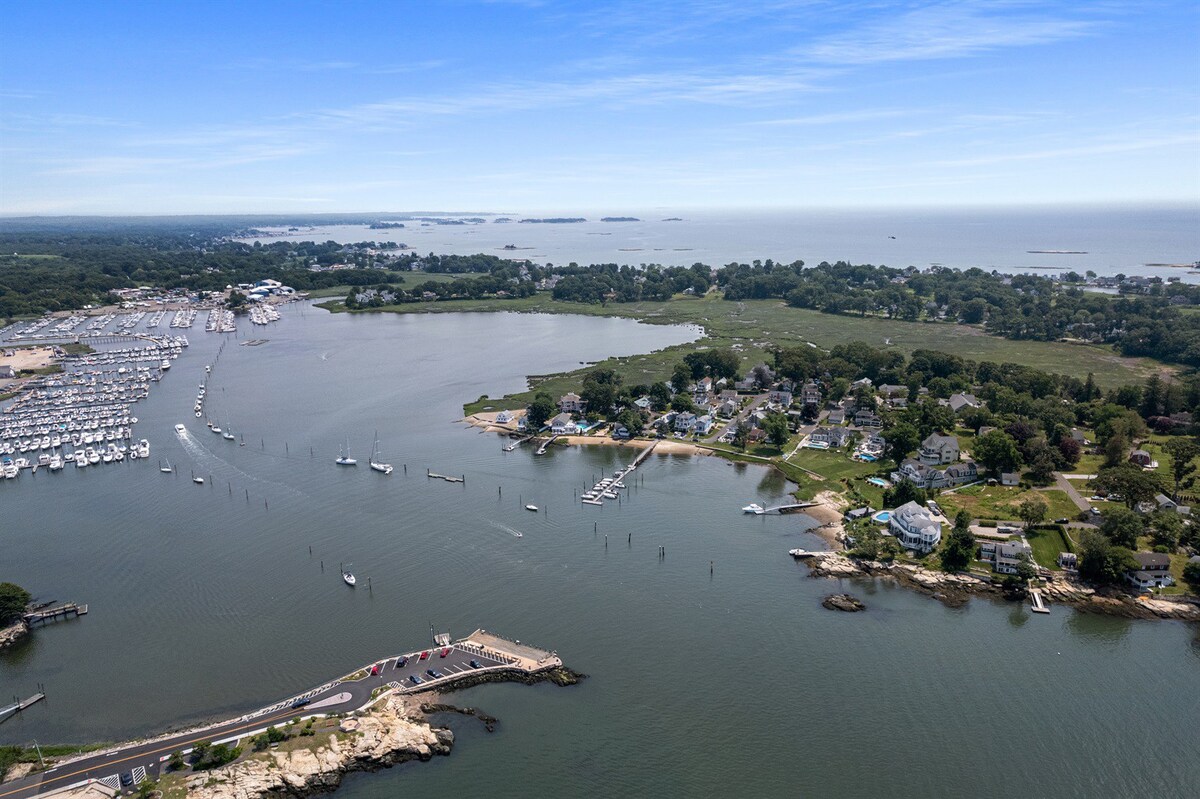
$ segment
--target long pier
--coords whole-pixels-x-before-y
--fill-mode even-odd
[[[235,744],[274,726],[298,718],[320,718],[363,710],[391,694],[410,694],[476,681],[488,674],[532,675],[560,667],[564,664],[555,652],[530,646],[481,629],[457,641],[439,640],[437,646],[377,659],[354,672],[243,715],[213,724],[142,741],[132,742],[51,764],[50,768],[0,785],[0,799],[28,799],[69,788],[98,783],[116,791],[121,789],[121,775],[131,774],[134,789],[141,783],[162,776],[174,751],[186,755],[200,742]],[[44,698],[39,696],[25,702],[30,703]]]
[[[531,440],[537,436],[534,435],[529,435],[512,442],[503,448],[503,451],[508,452],[514,451],[518,446]]]
[[[554,434],[539,447],[535,454],[539,456],[545,454],[548,447],[552,445],[554,441],[558,438],[560,434]]]
[[[626,476],[632,472],[651,454],[658,442],[654,441],[647,447],[638,453],[634,460],[624,469],[618,471],[608,478],[603,478],[590,489],[582,494],[580,500],[583,504],[594,505],[602,505],[604,499],[619,499],[618,491],[626,487],[622,481]]]
[[[23,619],[29,624],[49,621],[72,616],[76,617],[88,614],[88,608],[86,604],[80,605],[72,602],[62,605],[41,610],[37,610],[24,614]]]
[[[27,699],[17,701],[0,709],[0,722],[5,721],[29,707],[46,698],[45,692],[39,691]]]

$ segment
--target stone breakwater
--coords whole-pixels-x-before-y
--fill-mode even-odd
[[[373,771],[412,760],[428,760],[437,755],[449,755],[455,737],[449,729],[433,727],[426,719],[419,706],[404,697],[392,696],[370,710],[343,720],[337,733],[330,734],[325,742],[310,748],[260,753],[225,767],[190,776],[185,783],[188,799],[262,799],[285,796],[302,797],[335,790],[348,772]]]
[[[836,578],[873,577],[892,580],[953,606],[961,606],[973,595],[1005,596],[1000,586],[986,578],[972,574],[935,571],[911,564],[891,564],[854,559],[842,553],[820,554],[806,560],[814,576]],[[1095,589],[1065,575],[1056,573],[1040,588],[1046,602],[1068,605],[1082,612],[1100,613],[1131,618],[1200,621],[1200,606],[1192,603],[1140,598],[1114,589]]]
[[[29,634],[29,626],[22,620],[11,625],[0,629],[0,650],[5,649],[15,644]]]

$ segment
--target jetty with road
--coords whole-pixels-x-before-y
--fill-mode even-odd
[[[118,791],[121,787],[133,789],[142,782],[159,778],[173,753],[188,755],[199,742],[235,745],[271,727],[298,717],[303,720],[360,711],[393,694],[410,694],[508,678],[528,680],[564,667],[557,653],[512,640],[480,628],[458,641],[435,637],[431,647],[376,659],[351,673],[244,715],[200,728],[116,746],[58,762],[25,777],[0,784],[0,799],[27,799],[71,788],[99,784]],[[36,696],[20,704],[26,707],[43,697]]]

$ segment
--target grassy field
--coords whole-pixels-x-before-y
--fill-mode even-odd
[[[1059,553],[1073,551],[1073,547],[1058,530],[1031,530],[1026,534],[1026,538],[1033,550],[1034,561],[1043,567],[1055,570],[1061,570],[1056,561]]]
[[[777,346],[804,346],[810,342],[822,348],[857,339],[880,347],[890,346],[907,353],[920,348],[940,350],[971,359],[1018,363],[1082,378],[1092,371],[1102,386],[1143,381],[1148,374],[1168,368],[1148,359],[1123,358],[1101,347],[1050,342],[1014,341],[988,336],[969,326],[831,315],[804,309],[791,308],[776,300],[729,302],[713,294],[702,297],[678,297],[663,303],[634,303],[604,306],[557,302],[543,294],[534,297],[508,300],[468,300],[386,306],[368,312],[433,313],[509,311],[627,317],[648,323],[700,325],[707,335],[698,341],[642,355],[611,359],[600,364],[620,372],[628,385],[668,379],[672,366],[688,353],[702,348],[729,347],[741,354],[744,368],[770,359],[770,350]],[[579,388],[580,376],[578,372],[559,375],[533,376],[529,392],[514,396],[516,401],[527,401],[539,386],[555,396]],[[338,302],[322,304],[332,312],[345,311]],[[480,410],[480,404],[470,403],[467,412]]]
[[[1073,520],[1079,511],[1064,491],[1055,489],[1045,490],[1028,490],[1017,487],[975,485],[952,493],[941,494],[936,500],[947,510],[951,517],[959,510],[966,510],[973,518],[1010,521],[1018,519],[1016,509],[1021,502],[1030,497],[1040,498],[1048,504],[1047,520],[1065,517]]]

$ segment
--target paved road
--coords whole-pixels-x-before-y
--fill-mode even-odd
[[[1064,474],[1055,472],[1056,483],[1056,487],[1063,490],[1080,511],[1088,512],[1092,504],[1082,496],[1071,482]]]
[[[0,784],[0,799],[25,799],[91,781],[101,782],[113,788],[119,787],[121,775],[128,773],[135,783],[156,778],[170,754],[177,751],[186,752],[200,741],[219,742],[239,738],[293,718],[346,712],[366,705],[376,689],[388,686],[412,693],[445,684],[467,672],[476,670],[469,662],[475,660],[482,668],[505,666],[503,661],[453,645],[429,650],[426,659],[421,659],[421,651],[407,654],[407,664],[400,666],[400,657],[391,657],[366,666],[368,677],[353,681],[336,681],[237,718],[202,729],[167,736],[148,742],[128,744],[109,751],[86,756],[25,778]],[[435,679],[426,673],[431,668],[444,676]],[[422,682],[413,682],[414,675]]]

